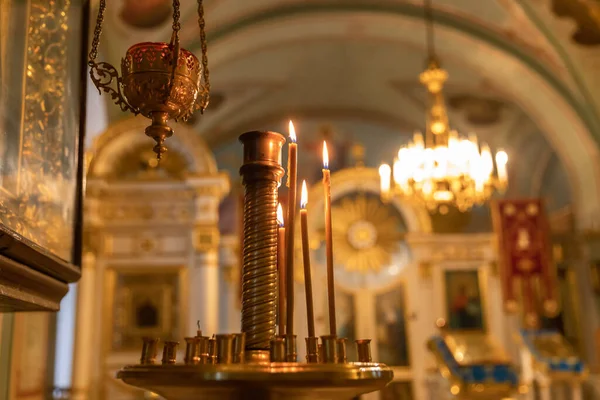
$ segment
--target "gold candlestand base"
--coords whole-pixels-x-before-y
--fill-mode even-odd
[[[331,399],[347,400],[363,394],[383,389],[393,378],[393,371],[384,364],[371,363],[323,364],[312,364],[280,362],[263,365],[253,364],[193,365],[144,365],[126,366],[116,375],[126,383],[158,394],[169,400],[190,400],[194,399],[213,400],[232,400],[259,399],[270,400]]]

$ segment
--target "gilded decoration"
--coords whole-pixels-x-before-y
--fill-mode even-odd
[[[29,3],[28,20],[20,21],[16,14],[2,23],[1,64],[0,74],[1,88],[0,121],[3,131],[0,137],[0,222],[19,234],[66,260],[70,260],[73,237],[73,226],[76,179],[78,117],[77,86],[71,87],[70,76],[77,76],[72,67],[78,63],[68,59],[78,53],[71,54],[72,49],[80,50],[78,45],[73,46],[70,29],[77,26],[78,20],[69,20],[71,5],[69,0],[33,0]],[[15,12],[11,9],[12,1],[2,1],[3,21],[6,16],[5,12]],[[9,41],[8,37],[24,38]],[[18,55],[23,54],[22,65]]]
[[[366,273],[373,271],[378,272],[382,265],[387,265],[391,262],[392,254],[398,250],[398,242],[404,237],[397,227],[404,225],[396,213],[394,213],[377,198],[360,195],[343,198],[333,206],[332,212],[334,219],[333,234],[336,262],[342,265],[349,271],[355,271]]]
[[[197,252],[205,252],[213,250],[218,247],[220,234],[218,226],[208,225],[200,225],[195,227],[194,232],[194,247]]]

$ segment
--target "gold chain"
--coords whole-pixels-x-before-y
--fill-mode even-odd
[[[95,60],[98,55],[98,49],[100,38],[102,31],[102,27],[106,5],[106,0],[100,0],[98,14],[92,43],[91,48],[89,55],[89,65],[94,64]]]
[[[209,73],[208,65],[207,48],[207,44],[205,28],[204,11],[203,4],[203,0],[198,0],[198,22],[200,33],[201,46],[202,56],[202,69],[203,73],[204,89],[203,98],[200,105],[202,113],[208,105],[209,101],[210,88]]]
[[[180,29],[180,1],[178,0],[173,0],[173,23],[172,27],[173,31],[177,36]]]

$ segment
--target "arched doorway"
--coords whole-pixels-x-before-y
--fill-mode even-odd
[[[161,162],[157,163],[150,140],[143,133],[147,120],[143,118],[131,118],[114,124],[97,138],[88,154],[87,167],[84,258],[77,310],[77,320],[73,386],[75,392],[99,394],[99,398],[132,398],[140,394],[115,379],[115,373],[122,365],[138,362],[141,339],[145,336],[159,337],[163,340],[177,339],[195,334],[198,320],[206,331],[218,332],[219,275],[218,262],[219,246],[218,209],[220,201],[229,190],[229,177],[218,171],[213,155],[195,131],[184,125],[175,127],[175,134],[168,142],[169,151]]]

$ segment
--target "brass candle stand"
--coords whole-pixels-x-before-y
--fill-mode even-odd
[[[170,400],[204,399],[208,400],[245,399],[349,399],[362,394],[382,389],[393,377],[392,371],[386,365],[372,362],[368,339],[356,341],[360,362],[346,362],[346,340],[332,335],[321,336],[321,345],[316,337],[306,338],[307,363],[296,362],[296,341],[293,335],[275,336],[278,283],[276,266],[278,226],[276,216],[278,186],[283,173],[281,165],[281,148],[285,140],[279,133],[255,131],[243,134],[240,139],[244,146],[243,165],[240,170],[245,188],[242,309],[242,334],[218,335],[210,339],[199,331],[195,338],[185,338],[186,346],[184,364],[176,364],[176,342],[165,342],[162,364],[156,364],[157,338],[144,339],[140,365],[125,366],[116,376],[124,382],[156,393]]]

